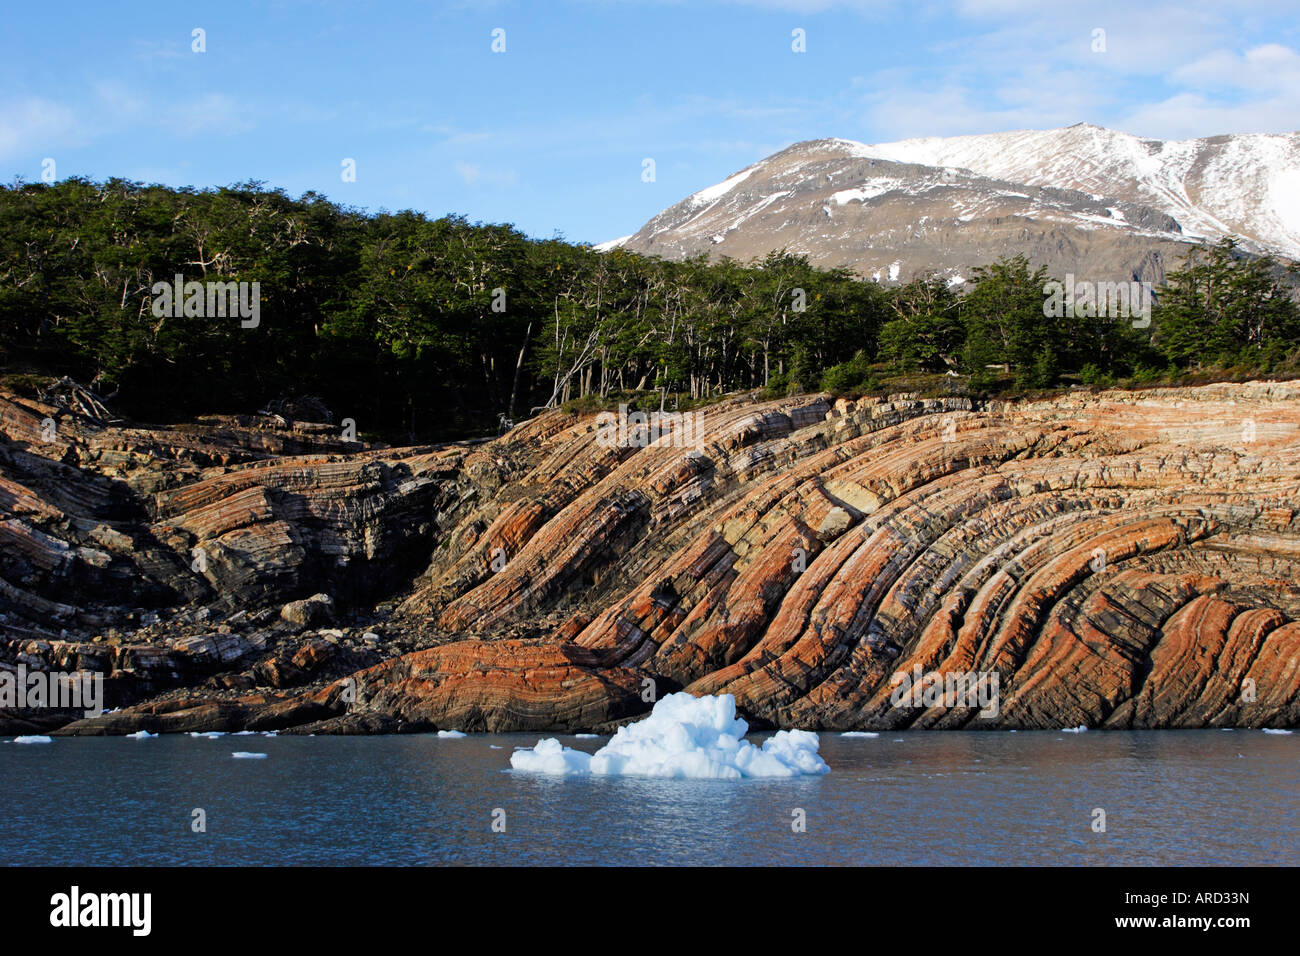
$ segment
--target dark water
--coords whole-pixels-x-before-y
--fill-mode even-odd
[[[867,739],[820,735],[830,774],[789,780],[701,781],[537,777],[508,770],[511,748],[535,743],[538,735],[356,737],[192,737],[59,739],[48,745],[0,744],[0,863],[61,865],[166,864],[991,864],[1300,864],[1300,737],[1240,731],[886,733]],[[191,832],[192,809],[206,810],[206,833]],[[1093,808],[1105,809],[1107,833],[1092,832]],[[807,832],[792,833],[792,810],[806,811]],[[568,745],[594,751],[602,740],[560,738]],[[506,833],[491,832],[495,808],[505,810]],[[268,753],[266,760],[232,759],[236,750]]]

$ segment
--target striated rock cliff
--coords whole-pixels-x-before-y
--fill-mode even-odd
[[[544,414],[492,443],[388,450],[341,443],[322,427],[287,430],[254,419],[210,421],[182,430],[112,428],[13,397],[0,397],[0,664],[103,670],[123,710],[94,719],[59,715],[63,733],[282,728],[290,732],[608,729],[670,691],[735,695],[740,713],[757,725],[817,729],[1270,726],[1300,723],[1300,384],[1257,383],[1134,392],[1076,393],[1046,401],[972,408],[966,399],[843,402],[816,395],[766,402],[735,398],[702,410],[697,442],[681,448],[670,435],[644,447],[603,442],[595,415]],[[963,676],[997,692],[990,701],[907,695],[905,675]],[[42,715],[10,714],[11,727],[38,726]],[[313,605],[280,608],[323,592]]]

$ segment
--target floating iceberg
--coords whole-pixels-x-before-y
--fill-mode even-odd
[[[445,739],[459,739],[467,736],[465,733],[454,730],[437,730],[437,737]]]
[[[232,757],[239,759],[263,759],[267,757],[267,753],[245,752],[232,752]]]
[[[195,738],[216,739],[225,735],[225,732],[190,732],[190,737]]]
[[[47,744],[53,742],[51,737],[43,735],[27,735],[23,736],[17,736],[11,741],[15,744]]]
[[[736,717],[734,696],[698,697],[683,692],[660,698],[647,718],[622,727],[608,743],[592,755],[563,746],[554,738],[540,740],[534,748],[517,749],[509,761],[516,771],[559,775],[580,774],[607,776],[738,779],[745,777],[782,777],[826,773],[830,769],[818,754],[819,740],[815,733],[800,730],[780,731],[757,747],[742,738],[748,733],[748,723]]]
[[[879,736],[879,733],[875,732],[844,732],[840,734],[841,737],[850,738],[875,738]]]
[[[1266,734],[1291,735],[1292,731],[1288,729],[1284,729],[1264,728],[1263,732]]]
[[[158,734],[149,732],[145,730],[141,730],[134,733],[124,735],[126,739],[145,739],[156,738]]]
[[[575,735],[576,738],[581,739],[597,739],[600,735],[589,733],[580,733]]]
[[[592,756],[580,751],[565,747],[555,738],[540,739],[534,748],[520,748],[515,750],[510,758],[511,768],[526,772],[561,775],[590,773]]]
[[[1063,728],[1061,732],[1072,733],[1079,733],[1086,732],[1089,728],[1085,725],[1078,725],[1080,726]]]

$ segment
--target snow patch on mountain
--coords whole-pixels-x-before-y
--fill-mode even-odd
[[[755,167],[751,167],[738,173],[719,183],[702,190],[690,197],[688,201],[694,206],[702,206],[715,202],[752,174]]]
[[[880,144],[863,144],[841,139],[825,141],[846,156],[943,167],[959,167],[1003,181],[1078,190],[1092,195],[1153,205],[1177,219],[1186,235],[1214,239],[1230,234],[1240,235],[1264,248],[1291,258],[1300,257],[1300,134],[1242,134],[1176,141],[1153,140],[1083,123],[1062,129],[1017,131],[952,137],[927,137]]]
[[[1067,129],[919,139],[872,145],[837,138],[796,143],[662,210],[631,237],[605,244],[672,259],[703,253],[748,261],[779,249],[806,255],[816,266],[843,266],[877,281],[906,281],[919,270],[946,276],[969,276],[971,268],[1017,252],[1057,272],[1086,272],[1101,279],[1159,281],[1184,258],[1190,244],[1230,234],[1242,236],[1244,249],[1300,259],[1300,134],[1233,136],[1164,142],[1081,124]]]
[[[902,185],[901,181],[885,178],[871,181],[861,186],[850,189],[838,191],[832,194],[831,199],[837,206],[842,206],[850,202],[861,202],[884,194]]]
[[[1300,243],[1300,169],[1292,168],[1275,171],[1270,178],[1268,188],[1271,205],[1281,227]]]

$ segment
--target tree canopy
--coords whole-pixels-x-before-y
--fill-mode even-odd
[[[1230,240],[1194,253],[1161,291],[1153,327],[1071,313],[1051,319],[1044,310],[1045,271],[1016,256],[977,269],[964,296],[935,275],[890,288],[781,250],[748,263],[697,257],[676,261],[525,236],[514,228],[410,212],[368,214],[308,193],[297,199],[254,182],[210,190],[70,179],[54,185],[16,183],[0,189],[0,366],[71,376],[110,396],[124,413],[153,422],[199,413],[252,411],[278,396],[311,393],[373,435],[415,440],[476,435],[538,408],[578,400],[600,403],[634,393],[644,401],[698,403],[735,390],[851,390],[893,373],[957,373],[981,389],[1000,371],[1022,387],[1046,388],[1074,375],[1098,380],[1156,371],[1245,365],[1260,371],[1296,368],[1300,320],[1287,272],[1269,258],[1243,256]],[[155,315],[153,288],[179,275],[187,282],[259,283],[261,321],[254,329],[232,318]]]

